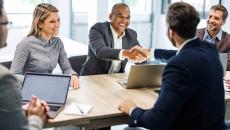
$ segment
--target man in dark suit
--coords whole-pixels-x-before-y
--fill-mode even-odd
[[[83,67],[81,71],[81,75],[87,75],[104,74],[120,72],[124,72],[124,70],[127,60],[124,59],[127,58],[134,60],[146,60],[140,55],[136,54],[132,54],[131,58],[128,55],[129,51],[123,49],[128,49],[136,45],[140,45],[137,39],[137,35],[135,31],[129,28],[127,28],[130,22],[130,12],[129,8],[126,4],[122,3],[118,3],[113,6],[111,12],[109,16],[110,22],[98,23],[92,26],[89,32],[89,38],[88,55],[86,61],[83,65]]]
[[[228,53],[228,61],[227,70],[230,70],[230,35],[226,32],[221,29],[221,27],[225,24],[228,14],[228,12],[226,8],[222,5],[220,5],[218,4],[211,7],[207,20],[207,28],[197,29],[196,34],[196,36],[213,44],[216,44],[217,48],[219,53]],[[151,50],[153,55],[149,57],[155,57],[155,59],[166,61],[167,61],[173,56],[176,54],[176,50],[154,49],[156,50]],[[135,47],[135,49],[138,49],[146,53],[149,53],[150,49],[146,49]]]
[[[224,100],[223,73],[216,45],[201,40],[195,36],[197,26],[200,20],[199,15],[195,8],[188,4],[183,2],[176,2],[169,6],[166,18],[166,21],[168,29],[168,36],[173,45],[178,48],[177,54],[170,59],[164,70],[163,75],[161,88],[161,92],[153,108],[147,110],[138,107],[129,99],[124,100],[119,106],[119,110],[130,115],[129,126],[139,126],[154,130],[222,130],[224,127],[224,115],[225,111]]]

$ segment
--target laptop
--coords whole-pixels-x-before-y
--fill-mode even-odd
[[[226,53],[219,53],[220,60],[223,68],[224,73],[224,77],[225,76],[227,69],[227,60],[228,54]]]
[[[55,118],[58,114],[64,107],[65,105],[68,92],[71,78],[70,76],[60,75],[45,74],[33,73],[27,73],[24,78],[21,90],[22,98],[22,104],[26,104],[26,103],[30,102],[31,96],[33,95],[37,97],[42,100],[46,101],[50,109],[48,112],[48,116],[51,118]]]
[[[130,69],[129,76],[128,74],[128,79],[119,80],[118,83],[122,85],[124,87],[128,89],[134,88],[151,87],[160,87],[161,83],[162,75],[164,68],[165,65],[163,64],[141,64],[139,65],[132,65]]]

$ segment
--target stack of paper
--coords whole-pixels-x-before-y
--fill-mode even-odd
[[[66,114],[82,115],[86,115],[90,112],[93,107],[93,105],[86,104],[76,103],[71,103],[71,104],[65,107],[64,112]]]

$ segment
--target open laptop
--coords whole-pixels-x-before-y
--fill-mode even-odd
[[[227,60],[228,54],[226,53],[219,53],[220,60],[223,68],[224,73],[224,77],[225,76],[227,69]]]
[[[133,88],[150,87],[160,87],[161,83],[162,76],[163,70],[165,65],[161,64],[142,64],[138,65],[132,65],[130,69],[129,76],[128,74],[128,79],[123,80],[119,80],[118,83],[122,85],[124,87],[128,89]]]
[[[27,73],[25,76],[22,86],[21,90],[22,96],[22,104],[28,103],[30,100],[32,95],[36,96],[37,97],[42,100],[46,101],[50,109],[48,112],[48,116],[51,118],[55,118],[58,114],[64,107],[65,105],[68,92],[71,78],[70,76],[59,75],[45,74],[31,73]]]

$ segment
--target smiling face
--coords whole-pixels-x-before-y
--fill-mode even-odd
[[[116,32],[118,35],[118,36],[122,35],[122,34],[128,26],[130,22],[130,13],[129,8],[128,8],[124,6],[117,6],[116,8],[109,16],[110,21],[113,28]]]
[[[58,12],[50,12],[49,16],[44,20],[44,22],[39,23],[39,28],[41,29],[41,33],[43,37],[47,38],[58,35],[60,23],[60,18]]]
[[[213,10],[213,9],[209,11],[208,19],[207,21],[207,25],[208,31],[215,32],[219,32],[219,29],[220,31],[222,25],[224,25],[225,21],[224,19],[223,21],[223,12],[219,10]]]

